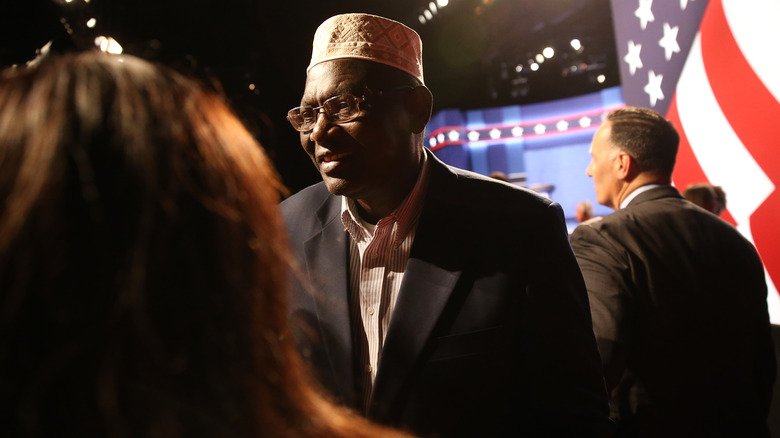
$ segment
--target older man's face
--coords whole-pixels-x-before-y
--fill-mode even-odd
[[[367,103],[361,106],[365,109],[357,119],[341,124],[332,124],[320,113],[313,129],[300,135],[302,145],[321,175],[330,192],[370,203],[374,198],[391,196],[397,191],[409,189],[405,182],[418,171],[421,154],[421,147],[415,144],[403,106],[397,101],[391,101],[396,96],[371,98],[369,94]],[[316,107],[329,98],[341,94],[350,93],[359,97],[366,92],[367,70],[365,64],[354,60],[334,60],[317,64],[309,71],[301,104]]]
[[[616,205],[620,186],[617,174],[616,159],[620,150],[610,143],[611,129],[611,122],[605,122],[598,130],[594,136],[591,146],[590,151],[592,159],[586,171],[587,175],[593,178],[596,197],[598,203],[614,209],[618,209],[620,205]]]

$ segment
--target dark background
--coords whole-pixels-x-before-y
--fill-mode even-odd
[[[446,108],[469,109],[538,102],[583,94],[619,84],[609,0],[452,0],[423,26],[418,19],[431,0],[339,0],[335,1],[187,0],[74,0],[28,0],[16,3],[16,12],[4,12],[0,17],[0,59],[3,65],[22,64],[36,56],[36,49],[53,40],[52,51],[80,50],[94,46],[94,38],[99,35],[111,36],[121,44],[125,53],[168,64],[209,81],[216,79],[239,114],[267,149],[292,193],[320,179],[299,146],[298,135],[285,121],[286,110],[300,103],[314,30],[326,17],[345,12],[369,12],[395,19],[415,29],[422,36],[426,84],[434,94],[434,112]],[[529,59],[548,45],[556,47],[556,56],[542,64],[536,73],[527,68]],[[585,48],[578,54],[568,45],[571,38],[580,38]],[[594,76],[604,72],[607,81],[598,84]],[[85,25],[89,17],[98,20],[94,29]],[[523,73],[514,71],[517,64],[525,65]],[[574,74],[571,65],[580,66]]]

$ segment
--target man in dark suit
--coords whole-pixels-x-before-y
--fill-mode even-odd
[[[754,248],[734,227],[684,199],[670,183],[680,137],[673,126],[662,116],[648,109],[628,107],[612,112],[594,136],[591,149],[592,159],[586,173],[593,178],[598,202],[618,211],[577,226],[570,239],[587,284],[595,332],[604,365],[605,380],[613,398],[612,414],[618,421],[618,436],[663,437],[769,437],[766,422],[775,374],[775,365],[766,300],[767,289],[762,264]]]
[[[499,436],[602,436],[611,431],[606,394],[591,324],[585,286],[569,244],[561,207],[530,191],[445,165],[423,146],[424,130],[432,111],[432,96],[422,80],[421,43],[416,33],[400,23],[367,14],[344,14],[329,19],[318,28],[301,106],[290,111],[287,118],[300,133],[302,145],[324,180],[287,199],[282,205],[297,269],[290,293],[290,316],[300,352],[323,387],[339,401],[380,422],[407,429],[422,436],[454,437]]]

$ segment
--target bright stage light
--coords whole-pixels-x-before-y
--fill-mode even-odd
[[[95,38],[95,45],[102,51],[111,54],[122,54],[123,50],[122,46],[115,40],[111,37],[99,36]]]

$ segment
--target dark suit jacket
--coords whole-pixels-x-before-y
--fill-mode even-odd
[[[619,430],[623,436],[749,437],[766,435],[765,425],[775,373],[775,366],[766,299],[767,292],[762,265],[754,248],[733,226],[682,198],[674,187],[662,186],[638,195],[626,208],[578,226],[570,239],[586,281],[592,310],[594,328],[603,360],[608,389],[617,387],[612,409],[621,416]]]
[[[547,199],[520,188],[446,166],[426,150],[431,165],[428,190],[413,246],[379,363],[368,416],[376,421],[409,429],[420,435],[459,436],[593,436],[611,426],[597,349],[593,337],[585,286],[568,242],[561,208]],[[349,319],[348,260],[349,239],[340,217],[341,198],[331,195],[323,184],[314,185],[284,201],[282,206],[300,276],[293,283],[290,295],[290,313],[300,353],[313,369],[321,384],[342,403],[359,409],[355,389],[354,355],[350,324],[361,324]]]

